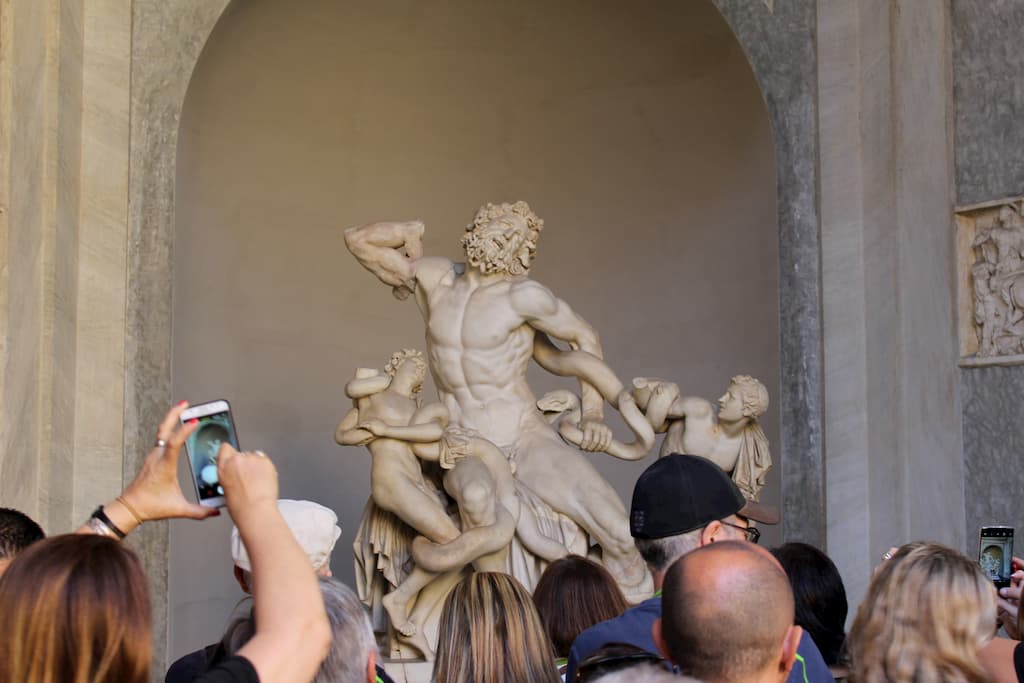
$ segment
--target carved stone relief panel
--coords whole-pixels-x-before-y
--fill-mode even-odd
[[[961,366],[1024,364],[1024,198],[1014,198],[959,208],[956,214],[959,280],[958,302]]]

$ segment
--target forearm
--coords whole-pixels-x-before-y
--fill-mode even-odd
[[[110,521],[126,536],[136,529],[142,522],[121,500],[115,499],[102,506],[103,511]],[[88,521],[77,528],[74,533],[81,534],[97,534],[102,526],[95,528]]]
[[[367,439],[371,439],[375,436],[367,430],[363,429],[353,429],[343,430],[339,428],[335,436],[336,442],[340,445],[358,445],[365,444]]]
[[[440,440],[443,434],[444,430],[441,424],[432,421],[428,423],[405,426],[389,426],[378,436],[404,441],[420,443],[431,443]]]
[[[330,631],[316,577],[306,557],[272,501],[245,509],[234,519],[252,563],[254,609],[257,631],[253,638],[239,653],[251,661],[264,681],[284,681],[307,682],[314,677],[329,645]]]
[[[414,271],[411,261],[422,256],[421,238],[423,231],[423,224],[417,221],[411,222],[379,222],[347,229],[344,236],[347,247],[360,263],[385,283],[397,287],[403,286],[411,288],[414,278]]]

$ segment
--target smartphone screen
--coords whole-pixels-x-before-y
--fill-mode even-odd
[[[180,416],[183,423],[196,418],[200,424],[186,441],[186,448],[188,453],[191,472],[200,504],[209,507],[219,507],[224,505],[224,493],[218,479],[217,466],[217,455],[221,445],[227,442],[237,449],[239,445],[230,407],[226,400],[218,400],[191,406]]]
[[[979,551],[979,563],[986,575],[999,587],[1009,586],[1011,576],[1013,572],[1012,561],[1014,528],[1007,526],[986,526],[981,528]]]

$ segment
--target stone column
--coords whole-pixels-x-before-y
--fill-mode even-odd
[[[87,516],[93,506],[116,495],[122,486],[123,372],[128,145],[128,67],[131,20],[128,1],[92,1],[86,13],[82,1],[8,0],[0,5],[0,89],[0,158],[7,161],[0,170],[0,224],[7,252],[0,252],[4,285],[0,305],[3,334],[0,398],[0,492],[6,504],[21,508],[40,520],[50,534],[67,531]]]
[[[852,606],[861,600],[874,565],[889,546],[920,539],[935,539],[962,549],[965,545],[963,463],[956,364],[954,236],[952,226],[952,83],[949,3],[904,0],[818,0],[818,74],[821,183],[820,188],[824,337],[826,490],[829,552],[844,575]]]

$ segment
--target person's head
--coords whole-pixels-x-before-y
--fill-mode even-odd
[[[644,663],[600,674],[592,678],[583,679],[583,683],[702,683],[690,677],[677,675],[663,666],[655,664]]]
[[[299,544],[305,552],[315,572],[322,576],[331,576],[330,564],[330,556],[335,544],[341,533],[341,529],[337,525],[338,517],[331,509],[311,501],[300,500],[278,499],[278,509]],[[245,592],[250,592],[252,583],[250,559],[237,527],[233,527],[231,534],[231,549],[236,580]]]
[[[1014,224],[1019,219],[1020,215],[1016,207],[1012,204],[1008,204],[1001,206],[997,214],[997,219],[996,223],[1003,226],[1009,226]]]
[[[498,273],[514,275],[522,275],[528,271],[534,257],[538,239],[544,223],[530,208],[526,202],[519,201],[514,203],[486,204],[478,209],[472,222],[468,224],[462,242],[469,265],[486,274]]]
[[[320,576],[319,583],[325,609],[332,632],[332,641],[328,653],[312,683],[372,683],[375,679],[375,667],[377,656],[377,647],[371,624],[365,608],[351,589],[332,578]],[[252,614],[248,613],[237,618],[230,624],[221,641],[227,653],[234,654],[250,640],[256,631]]]
[[[15,556],[32,544],[45,538],[45,534],[39,525],[29,517],[20,511],[8,508],[0,508],[0,577],[2,575]]]
[[[785,681],[794,661],[802,630],[794,624],[794,602],[788,579],[777,561],[764,549],[749,543],[728,541],[703,547],[682,557],[669,569],[663,585],[662,616],[654,625],[653,636],[663,654],[679,667],[681,672],[709,683],[759,681]]]
[[[453,589],[445,601],[440,617],[438,647],[433,673],[433,680],[449,683],[475,683],[480,680],[495,683],[515,683],[521,681],[540,683],[558,683],[559,678],[553,663],[554,655],[530,595],[513,577],[502,573],[478,572],[464,577]]]
[[[567,657],[573,642],[578,635],[594,624],[614,618],[626,610],[629,605],[611,574],[602,566],[588,559],[578,556],[570,556],[551,562],[542,574],[534,590],[533,599],[557,657]]]
[[[40,541],[22,552],[0,579],[0,621],[4,632],[0,642],[0,680],[40,683],[64,683],[70,681],[89,681],[93,683],[143,683],[148,682],[152,650],[151,612],[147,582],[140,562],[133,552],[112,539],[100,536],[71,534]]]
[[[392,379],[392,384],[396,389],[404,388],[411,394],[416,394],[421,390],[427,369],[427,364],[422,353],[413,349],[403,349],[392,355],[385,368],[385,374]]]
[[[737,422],[741,420],[755,420],[766,412],[769,404],[769,399],[767,389],[759,380],[747,375],[733,376],[725,394],[718,401],[719,406],[718,419],[723,422]]]
[[[662,657],[635,645],[619,642],[612,642],[599,647],[578,662],[576,670],[576,683],[593,683],[597,681],[614,680],[623,675],[622,681],[647,681],[646,676],[658,670],[671,674],[665,666],[665,662]]]
[[[656,583],[672,563],[681,556],[701,546],[724,540],[755,540],[759,534],[756,529],[747,530],[751,520],[767,524],[776,524],[780,518],[774,508],[746,499],[726,473],[709,459],[691,455],[671,454],[658,459],[641,474],[634,487],[630,517],[630,530],[637,548],[654,576]]]
[[[808,632],[818,647],[826,664],[830,666],[842,665],[848,603],[842,579],[835,565],[829,557],[813,546],[803,543],[791,542],[775,548],[772,552],[787,574],[795,598],[795,623]]]
[[[951,548],[932,543],[913,543],[902,546],[877,569],[847,638],[854,678],[860,683],[939,681],[953,683],[989,681],[978,660],[978,650],[993,634],[996,617],[995,590],[977,563]]]

